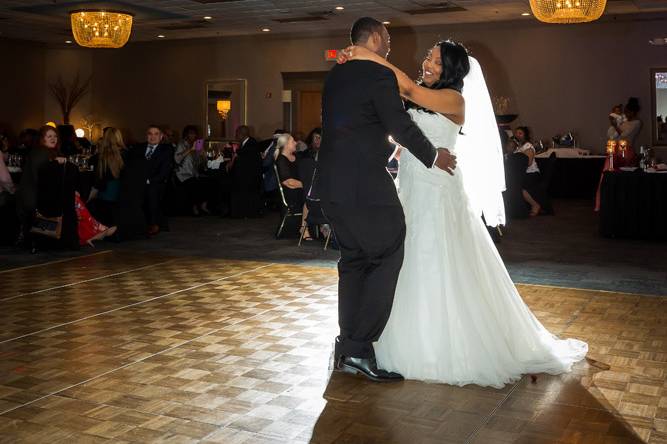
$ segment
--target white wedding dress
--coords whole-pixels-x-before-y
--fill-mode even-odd
[[[458,168],[452,176],[437,168],[428,169],[405,148],[401,153],[399,175],[399,195],[405,212],[407,231],[404,262],[399,278],[390,319],[375,348],[379,368],[402,373],[406,378],[459,385],[474,384],[499,388],[529,373],[559,374],[570,371],[572,364],[584,358],[588,348],[586,343],[572,339],[560,340],[545,329],[528,308],[517,291],[480,217],[472,209],[462,183],[465,170]],[[435,147],[455,147],[460,127],[442,115],[410,110],[413,119]]]

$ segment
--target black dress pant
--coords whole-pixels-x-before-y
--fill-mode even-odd
[[[146,185],[145,192],[144,209],[148,225],[160,225],[163,229],[166,225],[166,220],[163,209],[163,202],[166,189],[166,184],[151,184]]]
[[[339,318],[340,336],[336,346],[336,355],[365,358],[374,357],[373,343],[378,340],[388,320],[392,307],[398,277],[403,261],[405,233],[405,222],[402,206],[385,206],[351,207],[322,202],[324,214],[331,224],[340,248],[341,258],[338,265],[339,275]]]

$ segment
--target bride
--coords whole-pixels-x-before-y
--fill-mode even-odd
[[[453,176],[434,168],[429,170],[406,149],[400,151],[399,194],[406,218],[405,257],[399,278],[392,311],[387,325],[375,347],[378,367],[403,374],[406,378],[459,385],[474,384],[499,388],[527,373],[543,373],[557,374],[570,371],[573,364],[587,356],[587,343],[573,339],[560,340],[549,332],[536,318],[519,295],[487,231],[481,216],[492,226],[504,223],[504,210],[501,193],[504,188],[502,152],[489,95],[480,65],[461,44],[444,40],[431,48],[422,64],[422,78],[416,83],[385,59],[362,47],[353,46],[346,49],[340,61],[367,60],[382,64],[394,71],[411,117],[434,145],[449,148],[459,159],[459,168]]]

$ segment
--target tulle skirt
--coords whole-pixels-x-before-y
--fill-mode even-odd
[[[558,374],[570,371],[573,364],[586,356],[588,344],[575,339],[561,340],[550,333],[535,317],[519,295],[481,219],[472,212],[462,186],[461,171],[452,176],[437,169],[427,169],[413,156],[404,149],[399,176],[400,194],[406,218],[407,232],[404,263],[400,274],[391,315],[387,325],[375,347],[379,368],[401,372],[406,378],[459,385],[473,384],[500,388],[527,373],[543,373]]]

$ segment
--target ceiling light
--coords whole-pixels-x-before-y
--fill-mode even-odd
[[[525,12],[520,15],[524,16],[530,16],[531,14],[527,12]]]
[[[536,18],[542,22],[551,23],[579,23],[595,21],[601,17],[606,7],[607,0],[530,0],[531,9]]]
[[[65,42],[66,44],[70,44],[73,42],[70,40],[66,40]]]
[[[131,13],[96,10],[77,10],[70,13],[70,19],[72,32],[74,39],[80,46],[92,48],[119,48],[125,45],[129,38],[131,33],[133,18]]]
[[[264,32],[269,32],[271,31],[270,28],[262,28],[261,31]]]
[[[206,20],[210,20],[213,18],[210,16],[204,16],[203,19]]]
[[[335,9],[341,11],[345,9],[343,6],[336,6]]]
[[[160,34],[156,36],[158,37],[156,38],[165,38],[165,35]]]
[[[390,25],[391,22],[389,21],[383,21],[382,24],[385,25]]]

